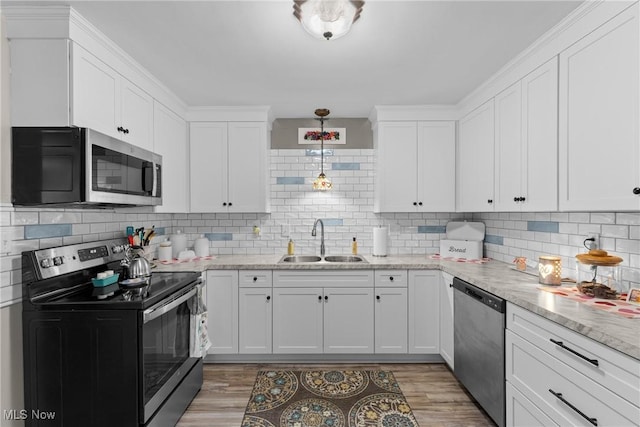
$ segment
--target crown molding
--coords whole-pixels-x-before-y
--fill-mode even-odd
[[[456,106],[452,105],[375,105],[368,118],[372,124],[381,121],[418,121],[441,120],[456,120],[458,115]]]

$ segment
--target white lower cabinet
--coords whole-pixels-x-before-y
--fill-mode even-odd
[[[514,387],[508,381],[506,384],[506,426],[531,427],[538,427],[543,426],[548,427],[560,425],[550,418]]]
[[[374,347],[374,321],[373,288],[325,288],[323,301],[324,305],[323,321],[324,329],[324,353],[373,353]]]
[[[323,288],[273,288],[273,353],[323,353]]]
[[[437,270],[410,270],[408,274],[408,313],[409,353],[416,354],[439,354],[440,350],[439,325],[439,287],[440,282],[439,277],[441,273]]]
[[[375,288],[375,353],[407,353],[408,345],[408,333],[407,326],[408,324],[407,287],[386,288]]]
[[[207,274],[206,284],[207,288],[206,296],[208,316],[208,332],[211,345],[208,354],[238,354],[238,270],[209,270]]]
[[[272,353],[272,288],[251,288],[239,288],[239,353],[244,354],[250,354],[254,353],[265,354]]]
[[[606,347],[557,324],[512,304],[507,304],[507,329],[505,333],[505,364],[508,395],[506,405],[507,418],[512,425],[551,425],[574,426],[592,425],[603,426],[637,426],[640,419],[640,372],[638,361]]]
[[[453,276],[442,271],[442,283],[440,286],[439,300],[440,342],[440,354],[452,370],[454,369],[454,341],[453,290]]]
[[[373,270],[321,271],[298,271],[273,271],[273,352],[284,354],[314,353],[318,354],[327,353],[341,354],[350,353],[371,354],[374,350],[374,321]]]

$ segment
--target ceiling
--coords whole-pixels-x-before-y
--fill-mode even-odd
[[[346,36],[332,41],[318,40],[307,34],[293,15],[293,2],[289,0],[235,1],[51,1],[47,4],[69,4],[152,73],[189,106],[221,106],[270,105],[275,117],[311,117],[316,107],[330,108],[333,117],[367,117],[374,105],[456,104],[575,8],[582,1],[481,1],[398,1],[367,0],[360,19]]]

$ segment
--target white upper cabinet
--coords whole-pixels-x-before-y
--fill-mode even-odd
[[[557,59],[554,58],[499,94],[495,98],[495,194],[494,205],[496,211],[552,211],[557,209]]]
[[[455,210],[455,121],[412,121],[384,122],[377,122],[375,133],[377,152],[377,166],[375,212],[449,212]]]
[[[189,211],[188,172],[187,135],[187,126],[185,121],[160,103],[154,102],[154,151],[162,156],[162,205],[154,207],[156,212],[180,213]]]
[[[191,212],[268,212],[267,176],[268,158],[268,135],[266,122],[192,122],[190,128],[190,160]]]
[[[561,53],[559,59],[559,210],[640,210],[640,176],[639,93],[640,71],[639,65],[640,39],[638,7],[637,3],[586,36]]]
[[[458,178],[456,191],[457,201],[457,210],[463,212],[485,212],[494,210],[494,135],[495,131],[494,116],[494,100],[491,99],[462,118],[459,122],[459,131],[457,173]]]
[[[72,116],[73,124],[80,127],[87,127],[128,142],[145,149],[153,151],[153,98],[123,77],[117,72],[77,44],[72,44]]]
[[[12,126],[70,126],[87,127],[149,150],[153,150],[153,98],[95,56],[77,44],[67,40],[49,39],[18,39],[11,42],[12,79],[11,83],[12,101]]]

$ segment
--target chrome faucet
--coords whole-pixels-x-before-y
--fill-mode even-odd
[[[314,238],[316,235],[316,227],[319,222],[321,226],[321,240],[320,253],[321,257],[325,257],[325,251],[324,230],[324,224],[322,220],[320,219],[316,219],[313,226],[311,234]]]

